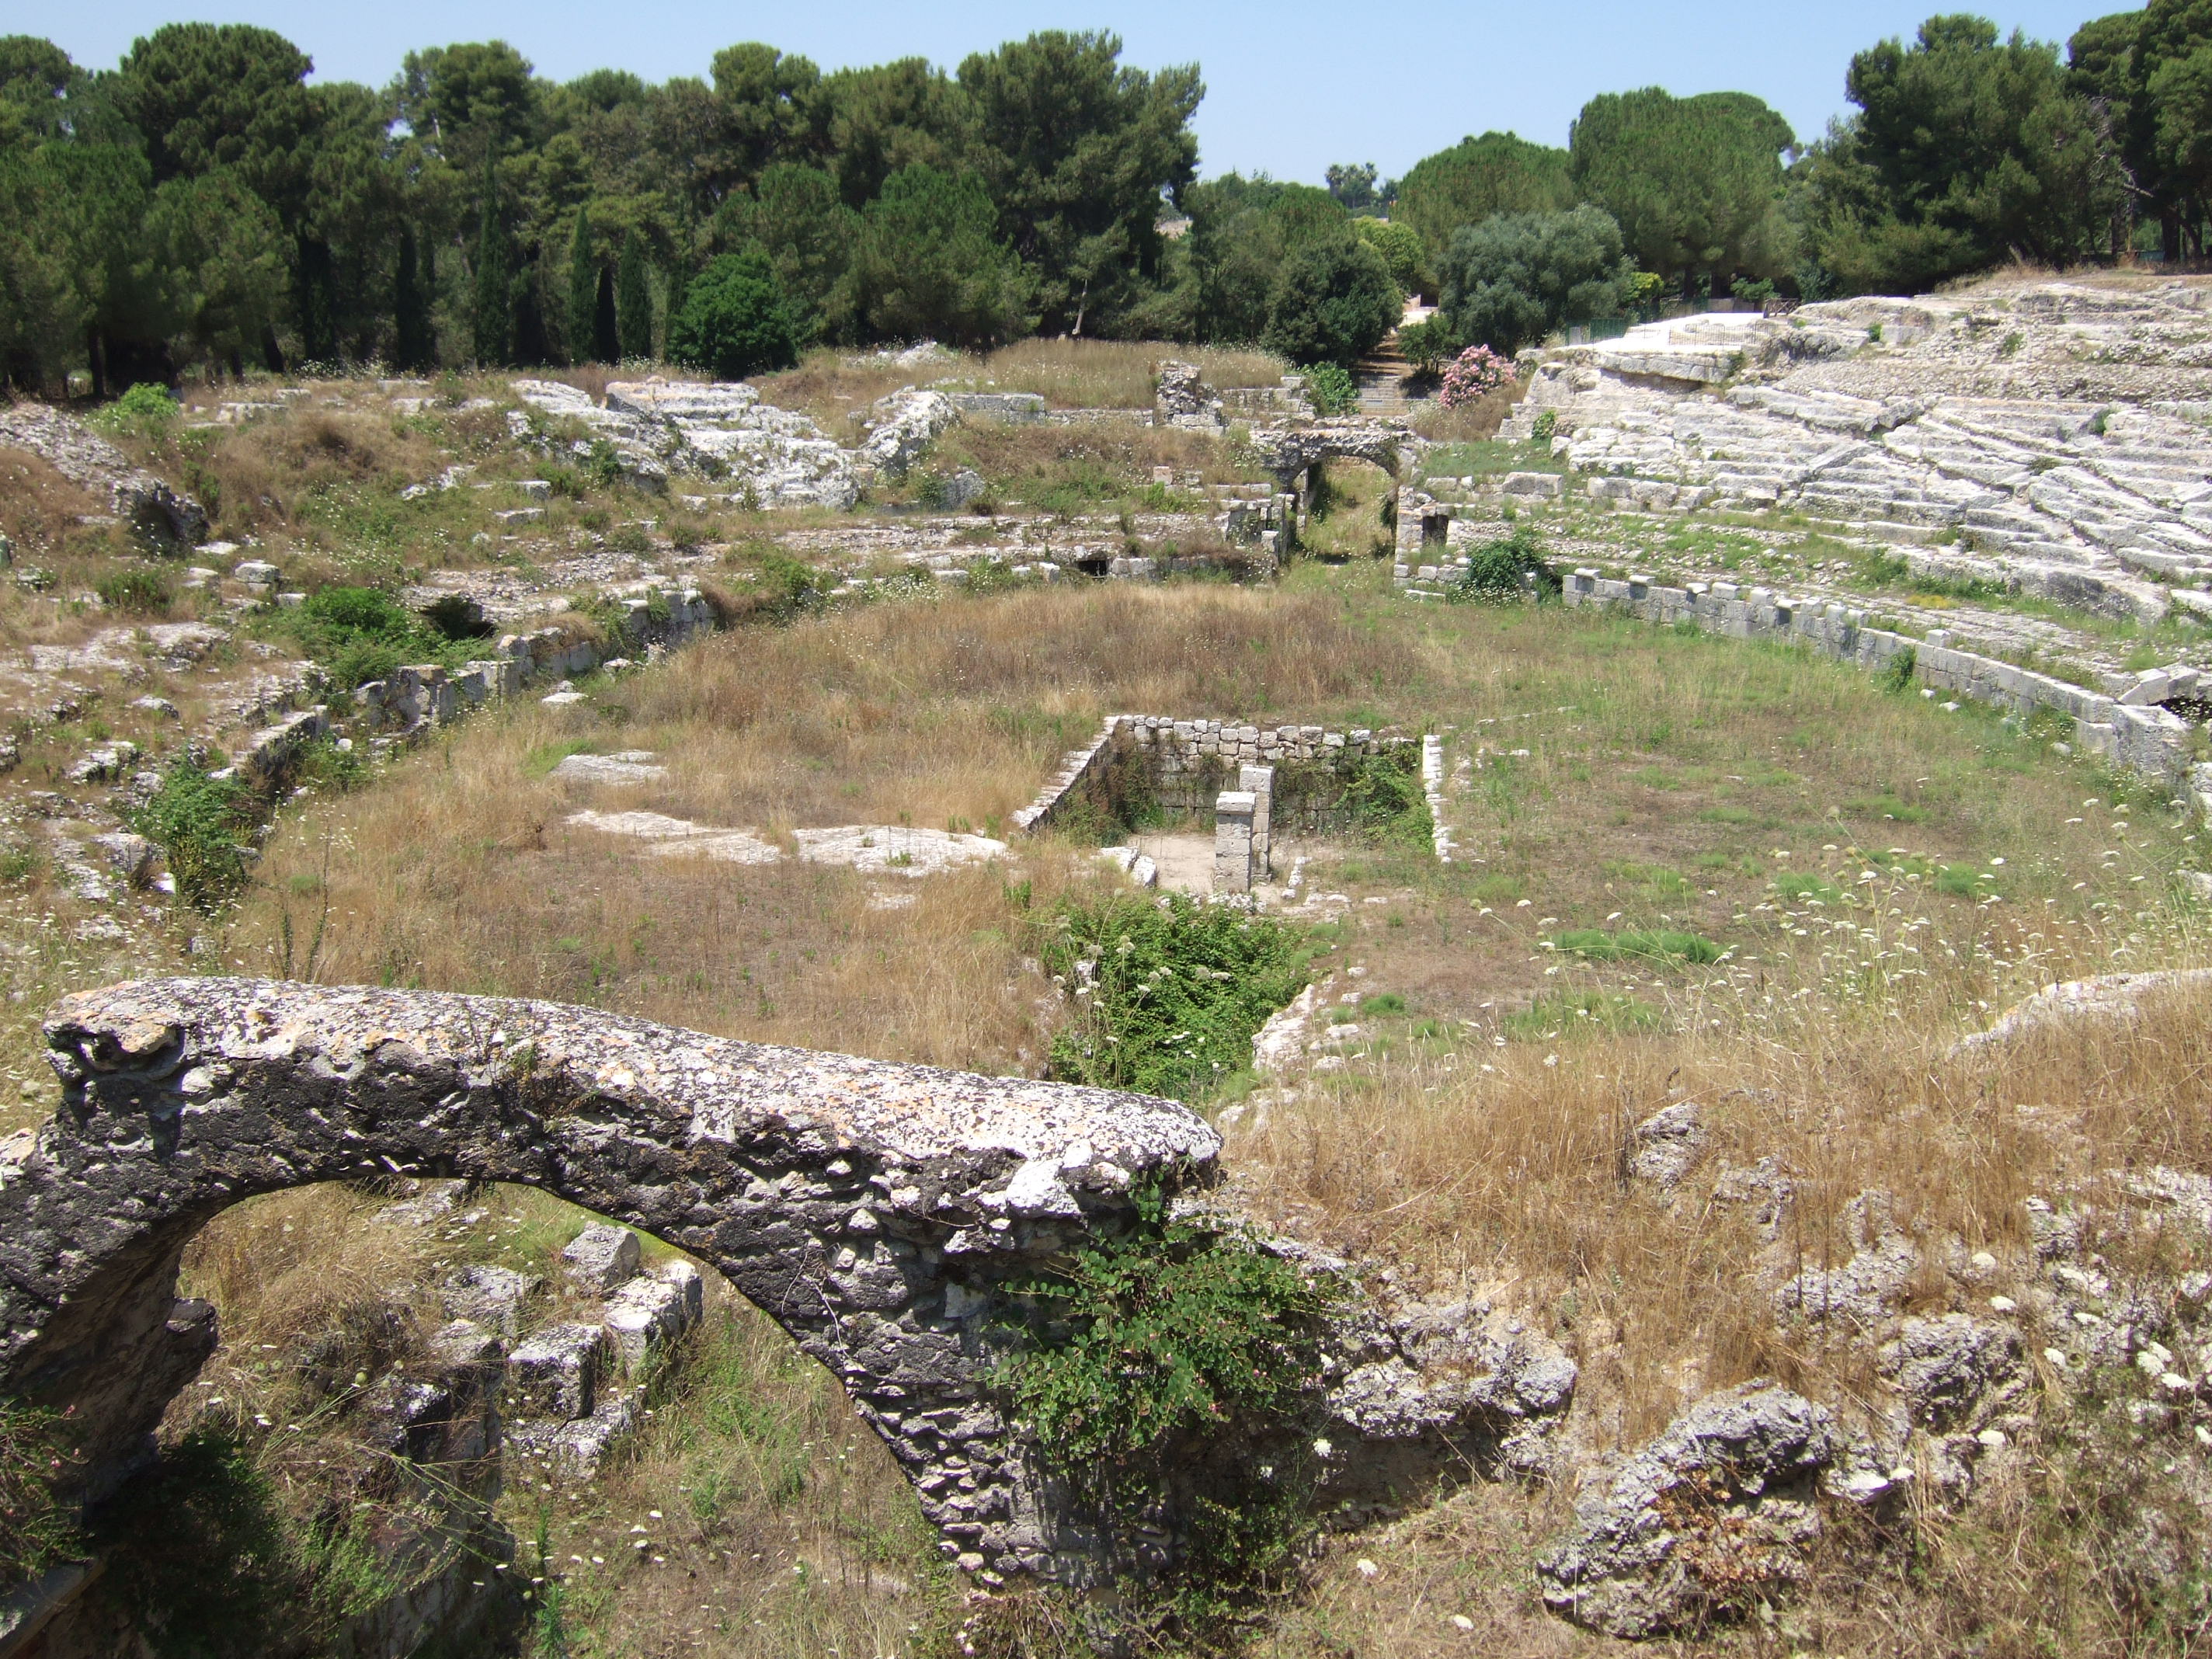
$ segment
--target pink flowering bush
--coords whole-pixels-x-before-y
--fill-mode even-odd
[[[1478,345],[1465,349],[1444,371],[1438,401],[1448,410],[1470,404],[1517,379],[1512,362],[1486,346]]]

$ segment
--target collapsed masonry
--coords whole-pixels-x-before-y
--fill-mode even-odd
[[[180,1255],[209,1219],[249,1197],[321,1182],[388,1176],[527,1183],[651,1235],[710,1265],[837,1376],[913,1484],[947,1558],[988,1584],[1022,1572],[1094,1583],[1133,1546],[1090,1520],[996,1399],[994,1329],[1021,1286],[1084,1237],[1130,1224],[1133,1187],[1210,1181],[1220,1139],[1193,1111],[1164,1099],[725,1041],[559,1004],[218,978],[141,981],[64,999],[46,1028],[64,1097],[56,1118],[0,1146],[0,1390],[71,1414],[81,1437],[73,1495],[94,1502],[155,1456],[154,1429],[217,1342],[216,1310],[175,1296]],[[1415,1466],[1535,1468],[1572,1395],[1575,1367],[1548,1344],[1474,1306],[1389,1316],[1359,1303],[1333,1328],[1310,1419],[1291,1431],[1336,1437],[1322,1495],[1333,1508],[1378,1500]],[[452,1374],[435,1386],[400,1385],[389,1406],[394,1443],[481,1463],[496,1446],[501,1377],[514,1388],[520,1415],[552,1425],[520,1449],[573,1458],[597,1408],[595,1368],[633,1334],[641,1343],[691,1315],[696,1281],[678,1272],[639,1288],[617,1228],[582,1267],[637,1304],[568,1334],[557,1328],[499,1358],[496,1308],[450,1333]],[[1150,1559],[1171,1560],[1182,1546],[1173,1515],[1137,1542]]]

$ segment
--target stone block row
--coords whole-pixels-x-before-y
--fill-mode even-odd
[[[2161,706],[2133,704],[1994,659],[1955,648],[1940,629],[1921,640],[1869,625],[1864,611],[1830,601],[1802,603],[1764,587],[1724,582],[1668,586],[1634,574],[1620,580],[1584,568],[1572,572],[1562,586],[1565,604],[1619,609],[1661,625],[1686,623],[1726,636],[1798,643],[1873,670],[1890,667],[1908,653],[1916,680],[1931,689],[1999,705],[2021,714],[2046,709],[2074,720],[2077,742],[2121,766],[2176,784],[2188,777],[2192,760],[2191,722]]]

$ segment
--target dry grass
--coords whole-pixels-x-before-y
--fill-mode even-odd
[[[234,955],[281,969],[285,910],[301,952],[329,900],[328,936],[316,969],[325,980],[396,982],[591,1002],[714,1032],[994,1070],[1033,1070],[1042,1058],[1037,1004],[1046,988],[1025,953],[995,871],[915,882],[795,862],[737,870],[702,860],[647,858],[629,840],[564,826],[574,810],[640,806],[708,823],[766,831],[852,823],[1000,829],[1067,749],[1087,739],[1105,712],[1122,707],[1252,714],[1346,707],[1409,667],[1401,646],[1354,629],[1330,602],[1204,586],[1149,592],[1115,588],[879,608],[712,641],[688,653],[683,669],[609,687],[599,725],[529,706],[476,724],[370,792],[307,810],[271,842],[264,898],[241,919]],[[671,778],[647,791],[575,788],[544,775],[560,754],[582,745],[649,749],[669,757]],[[1040,902],[1075,875],[1048,856],[1032,862]],[[913,897],[908,908],[878,908],[876,889]]]
[[[527,1650],[547,1658],[703,1651],[730,1659],[780,1659],[799,1653],[865,1654],[890,1659],[917,1651],[915,1627],[940,1625],[955,1596],[935,1559],[934,1540],[886,1448],[855,1419],[837,1381],[793,1349],[787,1337],[714,1278],[706,1323],[657,1395],[656,1416],[617,1463],[593,1484],[517,1483],[501,1506],[505,1520],[525,1541],[521,1559],[534,1577],[557,1582]]]
[[[1018,505],[1062,514],[1109,510],[1141,497],[1152,484],[1154,467],[1172,466],[1180,480],[1194,473],[1203,484],[1241,483],[1264,477],[1243,463],[1231,447],[1201,434],[1115,422],[1073,426],[1012,426],[984,422],[964,422],[942,436],[932,454],[932,470],[939,472],[970,465],[990,483],[1001,507]]]
[[[2179,1244],[2116,1206],[2104,1172],[2156,1164],[2212,1173],[2212,1038],[2195,1006],[2153,1006],[2139,1024],[1947,1058],[1953,1039],[2038,983],[2088,972],[2203,961],[2200,914],[2173,895],[2170,872],[2197,854],[2155,802],[1979,711],[1950,715],[1827,661],[1581,614],[1405,607],[1357,571],[1299,568],[1286,592],[1116,586],[886,605],[708,641],[670,671],[611,685],[584,720],[526,705],[479,720],[357,796],[307,804],[284,820],[225,957],[282,967],[279,912],[292,910],[295,947],[330,904],[319,976],[555,996],[731,1034],[993,1070],[1035,1069],[1058,1005],[1026,945],[1018,878],[1034,908],[1104,879],[1079,848],[1025,845],[1018,866],[906,883],[837,870],[661,859],[561,822],[577,807],[639,807],[771,834],[827,823],[997,825],[1109,708],[1455,730],[1454,754],[1478,759],[1452,797],[1463,861],[1440,868],[1410,847],[1335,848],[1310,874],[1353,902],[1318,939],[1333,994],[1398,994],[1406,1011],[1369,1017],[1344,1068],[1255,1093],[1229,1115],[1225,1166],[1248,1206],[1275,1224],[1397,1267],[1407,1285],[1483,1288],[1566,1345],[1583,1369],[1576,1431],[1589,1450],[1639,1444],[1696,1393],[1758,1373],[1782,1376],[1850,1411],[1874,1386],[1863,1348],[1774,1322],[1771,1291],[1788,1273],[1847,1259],[1850,1201],[1873,1188],[1929,1248],[1911,1305],[1937,1311],[2005,1289],[2031,1308],[2021,1200],[2075,1189],[2106,1218],[2092,1242],[2116,1278],[2172,1270]],[[678,1650],[659,1631],[743,1654],[889,1647],[935,1605],[911,1580],[910,1510],[825,1380],[793,1364],[774,1334],[738,1320],[717,1328],[720,1376],[596,1494],[546,1494],[548,1534],[587,1562],[653,1508],[679,1520],[716,1467],[742,1494],[740,1522],[669,1521],[665,1559],[580,1577],[573,1607],[603,1652]],[[1373,1581],[1332,1559],[1259,1649],[1273,1656],[1425,1655],[1480,1640],[1509,1651],[1572,1653],[1595,1645],[1534,1611],[1524,1563],[1560,1518],[1560,1494],[1483,1492],[1356,1545],[1383,1567]],[[2064,1504],[2095,1503],[2118,1480],[2056,1456],[1980,1526],[1945,1534],[1933,1589],[1839,1566],[1808,1601],[1820,1652],[1949,1653],[1971,1630],[2016,1629],[2007,1654],[2063,1629],[2071,1650],[2128,1652],[2095,1572],[2076,1574],[2063,1620],[2007,1607],[2064,1566]],[[1699,1104],[1713,1141],[1676,1203],[1621,1173],[1632,1125],[1679,1100]],[[1730,951],[1710,967],[1577,963],[1544,947],[1563,928],[1638,927],[1705,933]],[[649,788],[574,790],[544,774],[576,744],[655,750],[673,769]],[[1718,1170],[1765,1158],[1787,1173],[1796,1200],[1771,1244],[1711,1189]],[[1561,994],[1635,999],[1642,1030],[1576,1018]],[[729,1397],[762,1400],[781,1427],[714,1427],[702,1413]],[[1943,1265],[1984,1248],[2001,1267],[1972,1285]],[[794,1435],[809,1460],[795,1497],[775,1471]],[[1689,1641],[1688,1650],[1757,1648],[1757,1632]]]
[[[981,360],[975,383],[980,387],[1041,393],[1052,408],[1151,408],[1158,362],[1169,360],[1196,362],[1206,384],[1219,388],[1276,386],[1288,365],[1270,353],[1165,343],[1034,338],[1003,347]]]

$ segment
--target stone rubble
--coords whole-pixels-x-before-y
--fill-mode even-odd
[[[1836,1461],[1842,1443],[1831,1412],[1786,1389],[1761,1379],[1706,1397],[1678,1417],[1664,1432],[1607,1477],[1601,1472],[1577,1503],[1574,1526],[1536,1560],[1537,1578],[1545,1603],[1576,1622],[1616,1638],[1643,1639],[1676,1629],[1752,1590],[1767,1595],[1808,1574],[1810,1550],[1822,1534],[1819,1481]]]
[[[859,495],[854,455],[833,441],[807,416],[762,403],[757,389],[744,383],[702,385],[661,380],[609,383],[603,407],[578,389],[556,382],[518,378],[514,392],[540,415],[577,422],[610,447],[635,481],[650,487],[665,485],[672,471],[702,477],[732,485],[763,507],[822,507],[841,511],[850,508]],[[591,441],[575,441],[588,456]]]

